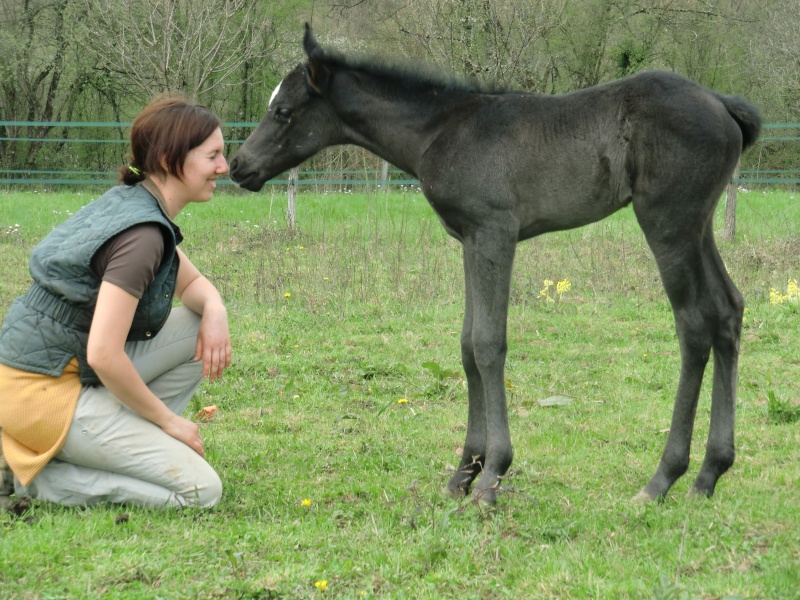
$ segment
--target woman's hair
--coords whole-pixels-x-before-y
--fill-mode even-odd
[[[221,127],[221,121],[211,110],[175,94],[164,94],[156,97],[149,104],[134,120],[130,134],[130,152],[128,156],[129,164],[120,169],[120,181],[127,185],[132,185],[144,179],[147,174],[172,175],[182,179],[184,163],[189,152],[204,142],[217,128]]]

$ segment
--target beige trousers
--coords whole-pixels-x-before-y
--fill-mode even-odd
[[[85,386],[80,394],[75,414],[63,448],[26,487],[15,481],[16,494],[67,505],[89,505],[101,502],[126,503],[148,507],[193,506],[209,507],[219,503],[222,491],[221,481],[210,465],[192,449],[168,435],[159,427],[130,410],[104,387]],[[201,363],[193,361],[200,317],[188,309],[180,307],[173,310],[163,329],[151,340],[126,343],[126,351],[149,388],[176,414],[182,414],[202,380]]]

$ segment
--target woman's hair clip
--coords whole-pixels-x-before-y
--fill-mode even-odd
[[[139,169],[133,166],[129,165],[128,168],[131,172],[138,176],[140,176],[142,175],[142,171]]]

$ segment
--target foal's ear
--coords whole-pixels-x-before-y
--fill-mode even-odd
[[[326,86],[327,74],[328,76],[327,70],[321,63],[321,62],[310,57],[308,62],[305,67],[306,77],[307,84],[312,92],[318,95],[322,95],[322,91]]]
[[[306,55],[310,58],[316,54],[320,55],[324,54],[312,31],[310,25],[306,21],[304,32],[303,45]]]
[[[308,57],[308,62],[306,66],[306,77],[308,85],[315,93],[320,94],[327,76],[327,71],[323,64],[324,52],[315,38],[308,23],[306,23],[303,44],[305,52]]]

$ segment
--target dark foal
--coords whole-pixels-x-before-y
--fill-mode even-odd
[[[465,317],[461,338],[462,360],[468,383],[468,426],[460,467],[446,486],[451,496],[464,496],[482,471],[473,496],[490,504],[513,459],[505,395],[506,325],[512,267],[517,242],[546,232],[584,226],[631,204],[655,259],[674,314],[681,355],[681,370],[669,436],[656,473],[635,499],[642,502],[662,497],[688,468],[691,438],[702,377],[713,350],[714,364],[711,421],[705,459],[690,493],[711,496],[719,477],[734,463],[734,416],[743,301],[717,250],[712,229],[714,209],[732,175],[743,150],[754,143],[761,127],[758,111],[740,98],[720,95],[673,73],[646,72],[577,92],[556,96],[511,92],[483,92],[475,87],[362,61],[353,61],[322,50],[307,26],[303,44],[308,60],[291,71],[274,92],[265,116],[231,161],[231,177],[243,187],[256,192],[269,180],[331,145],[356,143],[419,178],[421,188],[449,234],[462,242],[466,285]]]

